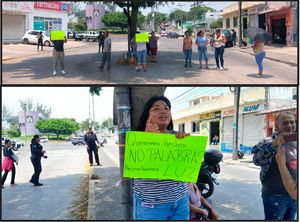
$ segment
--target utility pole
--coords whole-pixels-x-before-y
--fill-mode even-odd
[[[233,160],[237,160],[238,159],[238,155],[237,153],[239,149],[239,142],[238,138],[239,134],[239,109],[240,91],[240,87],[234,87],[234,110],[235,110],[233,126],[233,145],[232,158]]]
[[[92,101],[93,113],[92,128],[93,132],[95,129],[95,114],[94,99],[94,92],[92,95]]]
[[[114,98],[114,104],[116,104],[117,111],[116,116],[118,124],[119,142],[119,147],[120,169],[120,174],[121,182],[120,186],[121,190],[121,216],[123,220],[132,220],[132,179],[128,179],[123,177],[124,167],[125,142],[126,131],[129,131],[131,128],[131,114],[130,95],[130,91],[129,87],[115,87]]]
[[[151,23],[152,27],[152,31],[155,31],[155,17],[154,6],[152,6],[151,9],[151,21],[152,25]]]
[[[179,4],[176,6],[179,6],[181,10],[181,34],[183,34],[183,19],[182,6],[185,6],[183,4]]]
[[[131,50],[130,45],[131,37],[130,33],[131,35],[131,23],[130,10],[129,1],[127,1],[127,7],[125,8],[123,8],[123,12],[127,18],[128,20],[128,46],[127,57],[128,59],[131,55]]]
[[[89,127],[93,126],[92,125],[91,118],[91,110],[90,97],[90,91],[88,94],[89,108]]]
[[[239,1],[238,4],[238,18],[239,16],[238,21],[239,21],[238,30],[239,46],[241,49],[242,45],[242,1]]]

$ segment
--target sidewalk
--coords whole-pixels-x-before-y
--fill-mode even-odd
[[[2,61],[4,61],[34,55],[38,55],[48,53],[52,53],[53,51],[53,47],[43,47],[43,51],[37,51],[37,45],[29,44],[29,45],[21,43],[13,43],[9,44],[3,44],[2,47]],[[68,40],[68,41],[64,46],[65,50],[76,48],[78,48],[86,45],[87,43],[88,42],[84,42]],[[90,42],[90,44],[94,44],[96,43]]]
[[[223,155],[223,162],[224,164],[237,165],[243,166],[256,169],[260,169],[260,167],[253,164],[253,155],[251,154],[245,154],[243,158],[244,159],[232,160],[232,153],[222,153]]]
[[[122,220],[120,211],[121,207],[121,196],[119,183],[120,179],[120,172],[119,168],[116,164],[104,151],[105,148],[100,148],[99,153],[100,159],[102,166],[95,166],[91,167],[90,174],[89,190],[88,211],[87,220]],[[90,179],[95,178],[97,179]]]
[[[298,62],[297,51],[298,47],[291,47],[272,45],[268,45],[264,47],[266,52],[266,59],[270,59],[270,60],[283,63],[288,64],[292,66],[297,66]],[[254,56],[253,49],[249,46],[240,48],[237,46],[233,47],[231,47],[230,50],[235,50],[252,55]]]

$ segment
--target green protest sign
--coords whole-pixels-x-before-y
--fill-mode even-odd
[[[137,178],[169,180],[169,179],[173,180],[189,182],[196,182],[204,154],[207,142],[207,137],[203,136],[189,136],[182,139],[177,139],[174,134],[164,134],[129,131],[126,134],[125,150],[124,171],[123,176],[129,178]]]
[[[65,32],[60,30],[56,30],[58,31],[51,31],[50,35],[51,35],[50,39],[52,40],[50,41],[59,40],[64,40],[65,36]]]
[[[146,33],[140,33],[135,35],[136,39],[136,41],[137,43],[142,42],[149,42],[149,35],[146,31]]]

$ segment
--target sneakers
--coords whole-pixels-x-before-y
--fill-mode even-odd
[[[224,67],[220,67],[220,70],[224,70]]]
[[[103,165],[99,163],[99,164],[96,165],[101,166]]]
[[[66,73],[63,69],[61,72],[62,74],[66,74]]]
[[[34,186],[43,186],[43,184],[41,183],[38,183],[34,184]]]
[[[34,184],[34,181],[31,179],[29,182]]]
[[[56,75],[57,74],[55,70],[53,73],[53,75]]]

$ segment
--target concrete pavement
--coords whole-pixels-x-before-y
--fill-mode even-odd
[[[289,47],[278,45],[266,45],[265,47],[266,55],[266,59],[291,65],[292,66],[297,66],[298,62],[298,58],[297,53],[298,47]],[[254,56],[253,49],[249,46],[240,48],[237,46],[234,47],[230,49],[232,49],[237,50],[241,52],[249,54]]]

